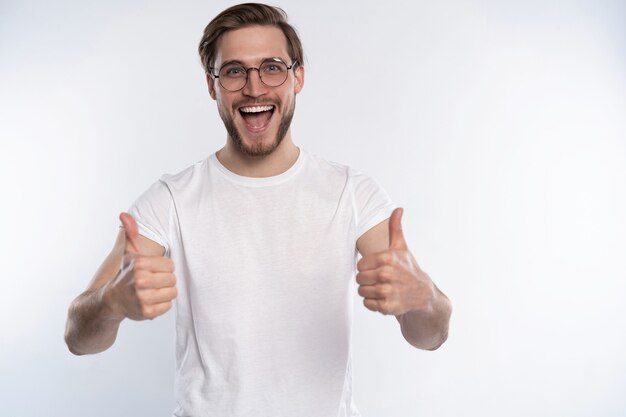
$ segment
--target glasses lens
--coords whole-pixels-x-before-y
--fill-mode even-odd
[[[287,78],[288,73],[288,69],[287,65],[283,62],[278,60],[270,59],[272,60],[267,60],[262,63],[259,69],[259,73],[261,77],[261,79],[266,85],[274,87],[279,86],[284,83]]]
[[[227,64],[221,68],[219,72],[219,76],[220,84],[227,90],[232,91],[236,91],[241,89],[245,86],[247,78],[247,73],[244,67],[238,64]]]

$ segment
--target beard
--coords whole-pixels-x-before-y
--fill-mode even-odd
[[[272,153],[281,143],[289,129],[295,109],[295,95],[291,106],[281,118],[279,125],[278,130],[274,139],[270,144],[266,145],[261,142],[249,146],[245,144],[236,126],[232,117],[220,108],[218,108],[220,116],[222,119],[227,132],[232,141],[239,151],[248,156],[257,157],[266,156]]]

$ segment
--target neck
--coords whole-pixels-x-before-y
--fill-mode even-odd
[[[238,175],[258,178],[275,176],[281,174],[289,169],[295,163],[298,158],[300,150],[292,143],[291,136],[288,132],[280,144],[271,154],[264,156],[252,156],[244,154],[235,146],[229,136],[225,146],[215,154],[220,163],[230,171]]]

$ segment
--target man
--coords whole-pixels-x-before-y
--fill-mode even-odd
[[[395,209],[384,192],[370,178],[347,167],[325,161],[294,146],[289,126],[295,109],[295,97],[304,87],[303,47],[282,10],[261,4],[243,4],[226,9],[206,27],[199,49],[210,93],[228,132],[225,146],[208,158],[175,175],[165,175],[119,217],[123,225],[113,249],[86,290],[70,306],[66,334],[67,347],[75,354],[97,353],[113,345],[122,319],[152,319],[168,311],[176,298],[177,345],[176,416],[358,416],[352,397],[350,346],[354,282],[366,308],[397,317],[406,341],[420,349],[436,349],[446,340],[451,304],[419,267],[407,247],[401,227],[402,209]],[[355,272],[356,250],[362,255]]]

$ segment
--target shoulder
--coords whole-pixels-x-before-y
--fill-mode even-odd
[[[206,175],[206,159],[194,164],[175,174],[164,174],[147,188],[135,201],[133,205],[136,210],[146,212],[160,212],[165,213],[172,208],[173,203],[182,190],[189,190],[194,188],[193,183],[199,183],[201,178]]]
[[[358,197],[363,196],[366,200],[371,193],[379,193],[386,194],[380,184],[369,175],[348,165],[328,160],[315,154],[305,153],[307,160],[309,178],[315,176],[327,184],[336,183],[340,183],[351,193]]]
[[[183,189],[189,187],[191,184],[199,182],[208,177],[208,167],[210,156],[199,161],[177,173],[173,174],[166,174],[162,175],[158,182],[170,189]]]
[[[361,182],[373,181],[372,177],[365,173],[346,164],[335,162],[314,154],[306,153],[311,165],[320,170],[328,174],[333,174],[349,178],[354,181]]]
[[[305,156],[307,159],[307,164],[310,170],[314,170],[321,175],[327,177],[336,177],[346,180],[356,173],[352,168],[347,165],[332,161],[317,155],[303,151]]]

